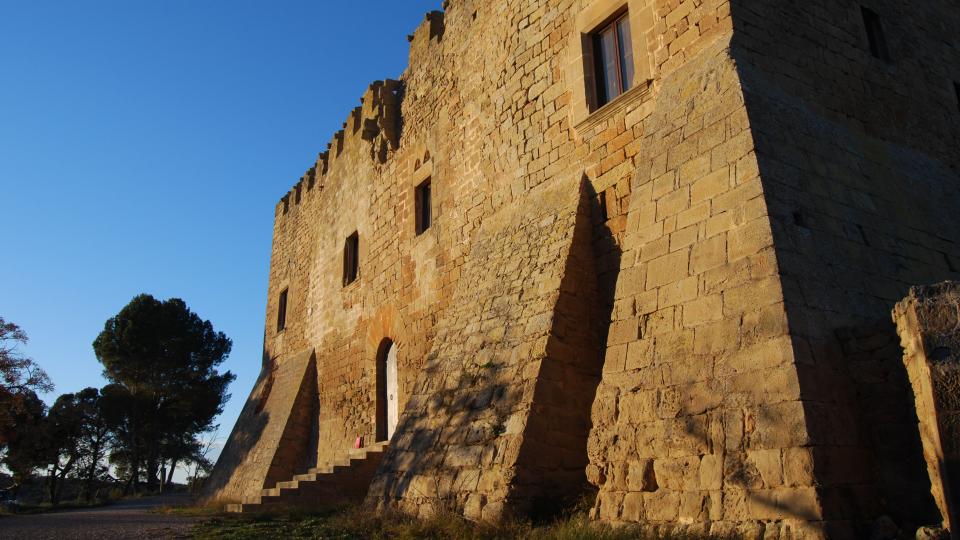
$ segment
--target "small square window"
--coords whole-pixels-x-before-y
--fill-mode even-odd
[[[889,63],[891,59],[881,19],[879,15],[871,9],[861,6],[861,10],[865,28],[871,53],[875,57]]]
[[[628,15],[624,13],[591,34],[593,49],[593,61],[595,73],[597,108],[601,107],[627,91],[633,86],[634,72],[634,62],[630,27]]]
[[[415,188],[416,235],[420,235],[429,229],[432,223],[432,203],[431,180],[429,178]]]
[[[280,294],[278,304],[278,308],[277,331],[279,332],[285,330],[286,320],[286,316],[288,300],[288,289],[284,289]]]
[[[343,282],[344,286],[351,284],[357,280],[359,272],[359,237],[357,231],[347,238],[344,250],[344,267]]]

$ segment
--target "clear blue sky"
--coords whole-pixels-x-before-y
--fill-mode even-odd
[[[233,354],[223,366],[238,375],[227,410],[221,418],[223,437],[229,432],[259,372],[274,205],[315,160],[373,80],[399,76],[408,61],[407,36],[440,0],[366,1],[246,0],[0,0],[0,229],[4,242],[0,262],[0,316],[20,325],[32,338],[26,352],[44,367],[57,386],[55,395],[104,384],[91,344],[107,320],[141,291],[161,298],[178,297],[234,340]]]

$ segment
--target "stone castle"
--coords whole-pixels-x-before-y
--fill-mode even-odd
[[[949,522],[936,463],[925,463],[924,410],[914,395],[891,311],[912,287],[960,277],[960,10],[953,0],[447,0],[411,34],[409,65],[398,81],[375,81],[310,170],[276,206],[262,373],[207,485],[208,496],[244,512],[278,503],[316,505],[347,499],[424,514],[449,509],[476,521],[547,515],[595,494],[591,517],[610,523],[642,523],[758,538],[868,538],[880,523],[902,529]]]

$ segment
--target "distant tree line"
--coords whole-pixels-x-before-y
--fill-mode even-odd
[[[55,505],[60,502],[64,482],[69,479],[80,484],[80,497],[89,501],[103,482],[116,483],[125,493],[163,490],[172,480],[177,466],[192,466],[195,476],[208,472],[212,465],[202,436],[216,431],[214,421],[229,399],[228,386],[236,378],[231,372],[220,373],[217,368],[228,358],[233,342],[189,309],[181,299],[160,301],[149,295],[139,295],[107,322],[92,346],[109,384],[100,389],[90,388],[59,396],[49,408],[37,395],[54,391],[48,375],[31,359],[23,355],[19,349],[27,343],[27,336],[17,325],[0,318],[0,465],[12,474],[13,486],[0,486],[15,491],[34,476],[44,477],[46,498]]]

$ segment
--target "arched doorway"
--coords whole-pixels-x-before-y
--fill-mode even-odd
[[[394,434],[399,418],[397,362],[397,346],[390,340],[386,338],[380,348],[377,360],[377,394],[376,403],[377,407],[376,436],[378,442],[390,440]]]

